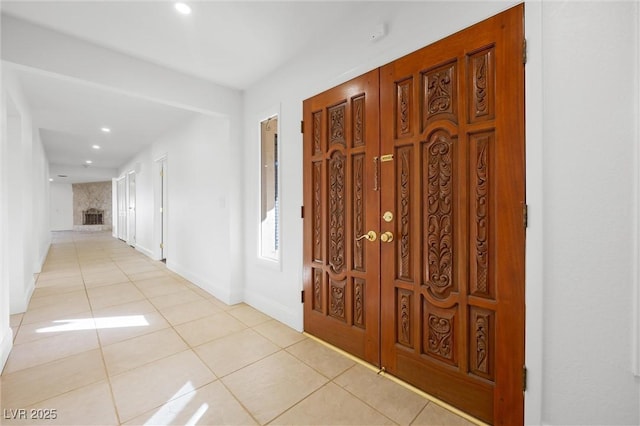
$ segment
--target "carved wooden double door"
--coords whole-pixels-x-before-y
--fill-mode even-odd
[[[492,423],[515,424],[523,423],[524,311],[524,244],[525,240],[523,8],[522,4],[498,15],[305,101],[304,106],[304,330],[369,362],[480,419]]]

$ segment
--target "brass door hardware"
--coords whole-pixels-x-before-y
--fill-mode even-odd
[[[377,235],[375,231],[369,231],[369,232],[356,238],[356,241],[363,240],[361,239],[366,239],[369,241],[374,241],[377,239]]]
[[[380,235],[380,240],[383,242],[390,243],[393,241],[394,237],[392,232],[388,231],[386,231]]]

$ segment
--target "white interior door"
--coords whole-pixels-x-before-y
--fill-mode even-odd
[[[161,259],[164,260],[167,258],[167,247],[168,225],[168,207],[167,162],[166,158],[160,162],[160,178],[161,185],[160,192],[160,205],[161,227],[161,241],[160,245],[161,253]]]
[[[127,194],[128,196],[128,234],[127,243],[132,246],[134,246],[136,242],[136,174],[134,170],[128,174],[128,190]]]
[[[118,238],[126,242],[127,236],[127,214],[126,191],[126,185],[125,176],[117,180],[117,193],[118,215],[117,230]]]

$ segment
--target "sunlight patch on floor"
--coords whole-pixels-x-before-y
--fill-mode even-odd
[[[197,424],[198,424],[198,422],[206,412],[208,410],[209,406],[207,403],[203,403],[198,409],[186,423],[185,426],[193,426]]]
[[[69,331],[79,331],[83,330],[119,328],[135,327],[148,326],[149,324],[144,315],[134,315],[130,316],[105,317],[93,318],[87,318],[63,320],[57,320],[52,323],[60,324],[47,327],[36,329],[36,333],[45,333]]]
[[[167,403],[160,408],[152,417],[145,422],[145,425],[171,424],[178,414],[183,411],[190,401],[195,397],[196,393],[192,383],[189,380],[187,383],[170,398],[169,398]],[[196,416],[194,415],[192,419]]]

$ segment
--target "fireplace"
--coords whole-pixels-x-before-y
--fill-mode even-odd
[[[83,211],[83,225],[103,225],[104,210],[100,210],[91,208]]]

